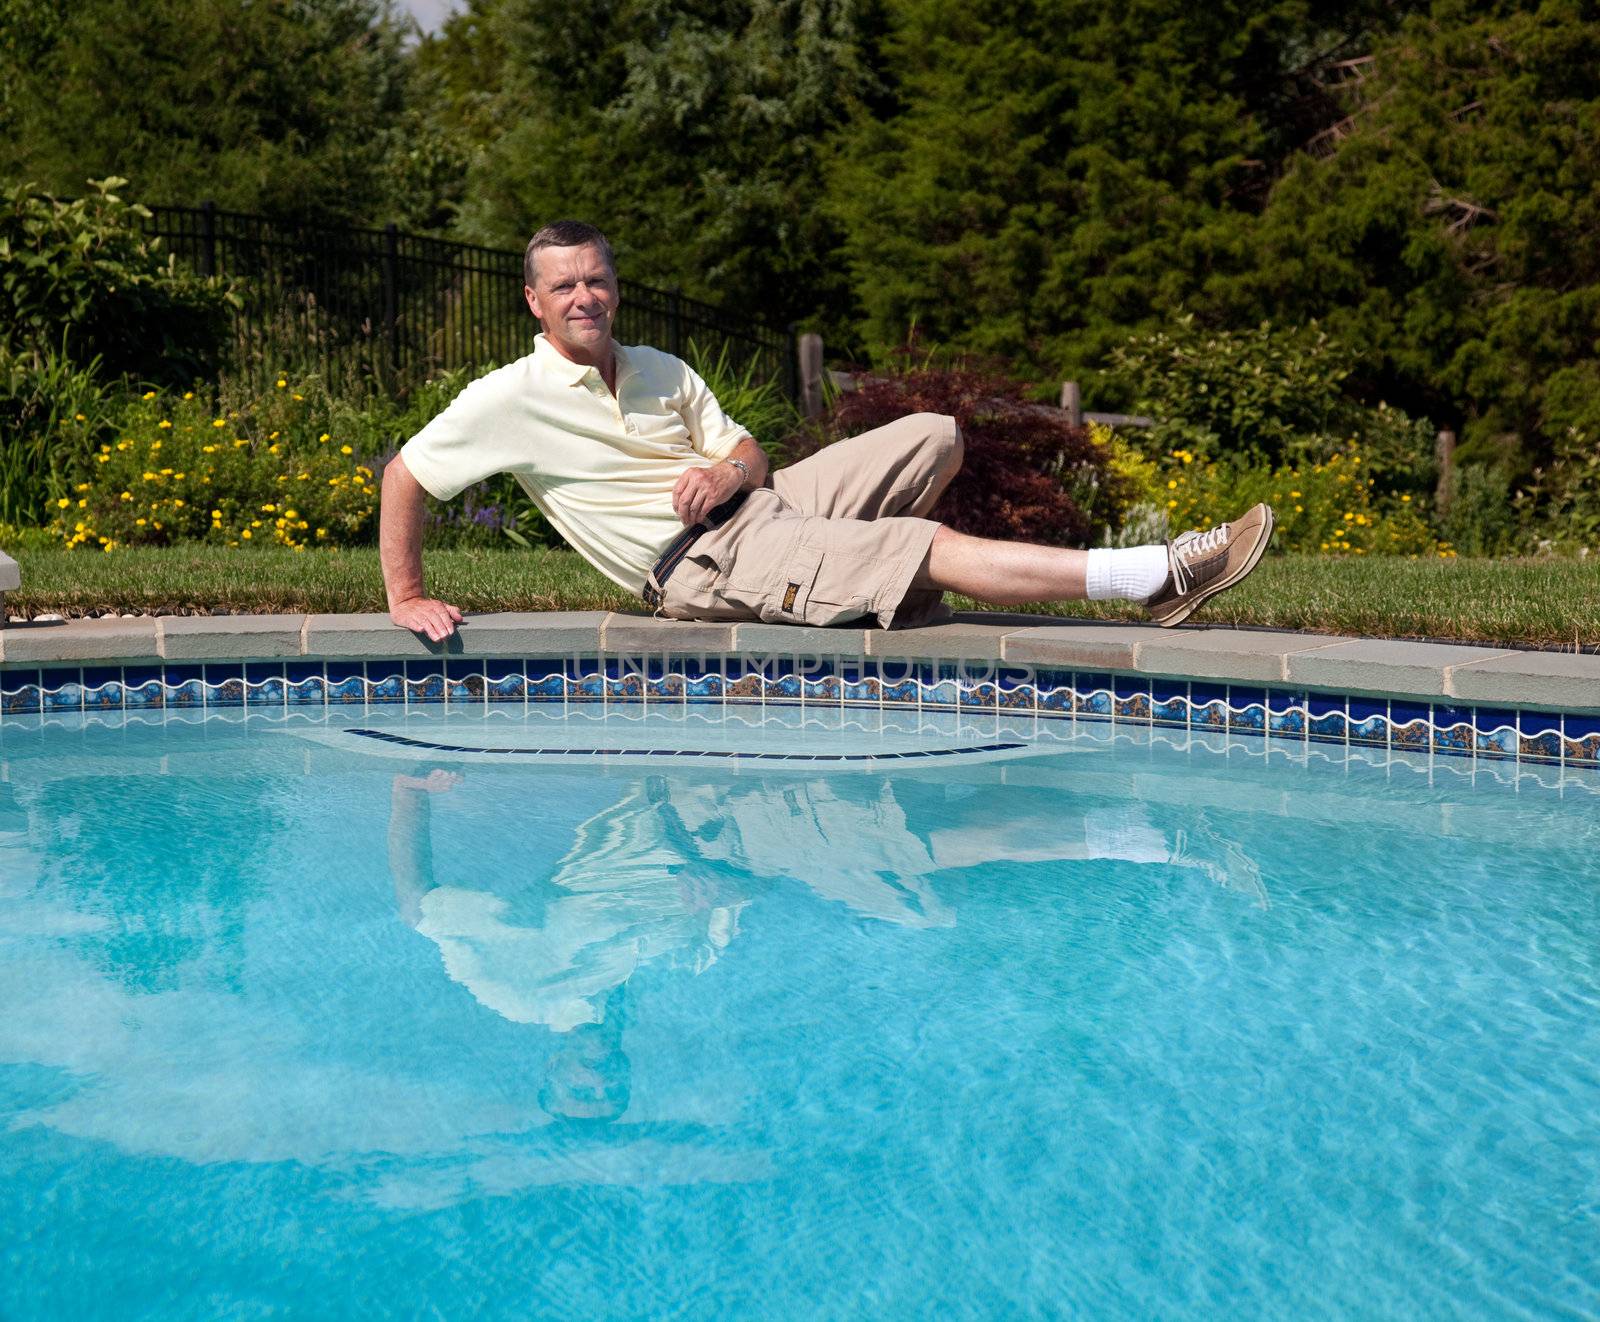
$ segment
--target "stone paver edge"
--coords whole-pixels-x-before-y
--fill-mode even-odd
[[[1069,622],[996,624],[967,618],[921,630],[806,629],[786,626],[681,624],[632,614],[554,612],[475,615],[449,646],[432,643],[393,625],[384,614],[107,618],[0,629],[0,666],[188,662],[227,655],[236,660],[302,658],[323,660],[538,655],[545,646],[567,655],[580,653],[703,652],[798,653],[904,659],[981,659],[1087,672],[1129,673],[1433,701],[1452,698],[1482,705],[1600,711],[1600,656],[1318,635],[1204,628],[1161,630],[1148,626]],[[119,637],[129,644],[126,653],[115,650]],[[779,645],[792,633],[794,648]]]

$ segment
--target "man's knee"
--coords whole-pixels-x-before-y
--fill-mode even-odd
[[[922,443],[932,458],[934,468],[947,478],[959,470],[964,456],[964,439],[959,425],[952,416],[928,412],[912,415],[925,438]]]

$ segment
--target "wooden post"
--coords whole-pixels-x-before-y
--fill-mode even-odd
[[[205,200],[202,205],[202,246],[200,256],[200,269],[202,276],[211,277],[215,275],[217,267],[216,258],[217,235],[216,228],[216,203],[212,200]]]
[[[1436,509],[1440,515],[1447,514],[1454,500],[1454,451],[1456,447],[1456,434],[1450,430],[1440,430],[1436,438],[1436,460],[1438,472],[1435,500]]]
[[[1078,382],[1068,380],[1061,385],[1060,408],[1067,412],[1070,424],[1075,427],[1083,426],[1083,412],[1080,388]]]
[[[392,372],[398,375],[400,364],[398,266],[399,251],[397,226],[391,222],[385,226],[382,268],[382,315],[384,332],[388,342],[389,365]]]
[[[816,333],[803,333],[798,338],[798,360],[799,400],[803,416],[809,419],[820,416],[824,409],[823,382],[824,378],[823,357],[823,337]]]

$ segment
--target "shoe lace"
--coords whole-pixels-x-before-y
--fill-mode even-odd
[[[1193,582],[1193,576],[1187,565],[1190,560],[1201,558],[1223,547],[1226,543],[1229,533],[1229,525],[1225,523],[1204,531],[1192,530],[1179,535],[1171,544],[1170,569],[1173,586],[1179,594],[1187,593]]]

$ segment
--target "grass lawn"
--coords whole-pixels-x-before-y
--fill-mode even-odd
[[[1550,560],[1417,560],[1286,555],[1267,558],[1249,580],[1197,614],[1196,623],[1591,649],[1600,647],[1600,563]],[[13,552],[21,564],[22,588],[7,597],[7,614],[169,613],[356,612],[385,610],[376,550],[310,550],[131,549],[106,555],[50,549]],[[643,610],[643,606],[568,551],[508,549],[433,551],[425,556],[430,590],[466,610]],[[1115,602],[1034,607],[1042,614],[1113,619],[1140,619],[1138,608]],[[979,604],[955,598],[958,608]]]

